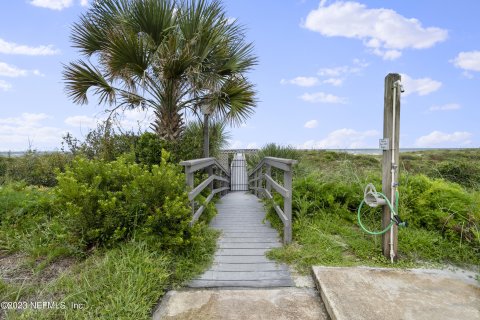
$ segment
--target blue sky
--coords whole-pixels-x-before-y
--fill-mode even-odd
[[[247,39],[254,42],[259,64],[248,77],[256,84],[259,101],[256,112],[242,127],[231,129],[231,147],[260,147],[269,142],[292,145],[301,148],[376,148],[382,131],[384,79],[389,72],[400,72],[406,91],[401,100],[401,147],[480,147],[478,92],[480,88],[480,23],[480,2],[475,0],[441,1],[394,1],[244,0],[226,0],[225,5],[228,15],[246,27]],[[91,102],[88,106],[75,105],[66,97],[61,77],[62,65],[80,57],[69,43],[70,27],[88,7],[88,0],[13,0],[0,2],[0,151],[26,149],[29,145],[40,150],[52,150],[60,147],[61,136],[68,131],[81,138],[100,119],[105,118],[104,107]],[[119,122],[127,129],[147,126],[149,115],[138,112],[129,112]]]

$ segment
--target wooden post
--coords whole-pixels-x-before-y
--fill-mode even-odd
[[[286,197],[284,197],[284,211],[283,209],[285,215],[288,220],[284,227],[284,244],[290,244],[292,240],[292,168],[289,164],[289,170],[284,171],[284,188],[288,190],[288,193]]]
[[[207,169],[207,171],[208,177],[212,176],[214,173],[213,166],[209,166]],[[214,188],[214,181],[212,181],[209,185],[210,191],[212,192]]]
[[[192,190],[194,187],[194,173],[192,172],[190,172],[191,167],[187,165],[185,168],[186,183],[189,188],[190,186],[190,190]],[[191,202],[192,212],[192,216],[195,212],[195,202],[193,199]]]
[[[271,166],[268,164],[266,164],[265,167],[265,174],[271,177]],[[266,191],[268,191],[271,195],[271,184],[268,180],[264,180],[266,181]]]
[[[392,134],[393,126],[393,103],[394,83],[402,78],[400,74],[388,74],[385,79],[384,110],[384,120],[383,135],[384,139],[389,139],[389,149],[383,151],[382,173],[382,192],[386,195],[390,202],[394,205],[391,195],[392,189],[392,151],[395,150],[394,160],[395,178],[394,184],[399,181],[398,173],[399,155],[399,143],[400,121],[400,87],[397,88],[395,107],[395,132]],[[390,260],[390,230],[382,235],[382,247],[383,255]],[[391,223],[391,215],[390,208],[386,205],[383,206],[382,225],[384,229]],[[393,243],[394,259],[397,260],[398,230],[396,224],[393,225]],[[394,145],[391,144],[394,140]]]
[[[254,185],[255,187],[254,192],[255,196],[259,197],[258,196],[258,189],[259,185],[258,181],[259,175],[259,170],[256,170],[254,176],[255,180]]]

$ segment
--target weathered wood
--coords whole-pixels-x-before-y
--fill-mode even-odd
[[[271,165],[273,167],[280,169],[284,171],[291,171],[292,169],[292,165],[297,163],[297,161],[295,160],[287,159],[283,159],[271,157],[265,157],[264,160],[265,164]]]
[[[258,288],[273,287],[289,287],[294,286],[293,280],[282,279],[280,280],[256,280],[244,281],[246,280],[240,281],[223,281],[193,280],[189,285],[189,287],[196,288],[203,288],[226,287]]]
[[[271,165],[267,164],[265,166],[265,175],[267,175],[271,177]],[[270,181],[266,180],[266,188],[265,188],[268,193],[271,193],[271,185]]]
[[[285,215],[286,219],[284,222],[284,243],[287,244],[291,243],[292,239],[292,228],[291,224],[292,220],[292,199],[291,195],[292,189],[292,171],[284,171],[284,188],[290,193],[284,196],[284,208],[283,212]]]
[[[219,242],[218,245],[218,249],[270,249],[274,247],[274,248],[281,247],[281,244],[277,242],[273,242],[253,243],[244,242],[240,243],[229,243]]]
[[[384,108],[384,120],[383,137],[389,139],[390,146],[389,150],[383,150],[383,156],[382,167],[383,172],[382,177],[382,191],[391,202],[392,180],[392,175],[391,171],[392,167],[392,150],[395,149],[395,154],[394,161],[398,169],[399,157],[399,143],[400,121],[400,92],[398,92],[396,96],[395,118],[395,137],[392,136],[393,124],[393,92],[394,84],[397,80],[401,80],[401,76],[398,74],[388,74],[385,79]],[[382,250],[385,257],[390,258],[390,231],[382,234]],[[383,206],[382,223],[383,228],[385,228],[391,223],[391,214],[390,209],[387,205]],[[393,244],[395,260],[397,256],[398,234],[397,225],[392,226],[394,233],[394,240]],[[392,145],[393,137],[395,141],[394,145]]]
[[[208,271],[190,283],[189,287],[267,287],[294,286],[288,267],[283,264],[277,264],[267,258],[265,254],[270,250],[281,246],[280,240],[277,231],[262,223],[266,213],[261,202],[253,195],[241,192],[235,192],[227,195],[217,204],[218,214],[212,221],[212,226],[222,231],[212,266]]]
[[[266,174],[264,175],[265,179],[270,182],[271,186],[279,193],[285,198],[285,197],[289,197],[291,196],[288,188],[286,188],[282,186],[278,183],[270,176]]]
[[[249,188],[258,196],[260,190],[262,197],[272,200],[274,199],[271,191],[272,187],[277,192],[284,198],[284,207],[283,211],[275,202],[273,206],[284,225],[284,244],[289,244],[292,240],[291,209],[292,205],[292,166],[298,162],[295,160],[270,157],[266,157],[249,173],[250,181],[254,185]],[[283,186],[271,177],[271,166],[284,171],[284,184]],[[265,180],[265,187],[263,187],[263,179],[258,179],[259,173]],[[265,167],[265,173],[262,172],[264,165]],[[261,181],[259,186],[258,181]]]
[[[216,161],[215,158],[203,158],[201,159],[189,160],[180,162],[180,165],[185,166],[185,169],[188,170],[188,173],[192,173],[199,170],[215,164]]]
[[[278,264],[274,262],[267,262],[263,263],[249,263],[241,264],[219,263],[214,263],[209,270],[214,271],[228,271],[251,272],[258,272],[256,271],[264,272],[268,271],[272,272],[279,271],[289,271],[288,267],[283,264]]]
[[[229,174],[220,164],[215,158],[205,158],[201,159],[197,159],[180,162],[180,165],[185,166],[186,185],[190,188],[188,195],[190,201],[192,210],[192,217],[190,225],[193,225],[199,218],[205,209],[205,207],[211,200],[215,194],[228,190],[229,178],[228,180]],[[202,206],[195,210],[195,203],[194,199],[208,186],[210,188],[211,192]],[[196,187],[194,187],[194,172],[206,168],[209,177],[203,181]],[[214,174],[214,167],[219,170],[221,174],[225,174],[227,178],[220,175]],[[215,180],[220,181],[221,185],[219,188],[215,189],[214,182]]]
[[[267,271],[257,271],[253,272],[247,271],[206,271],[202,276],[197,279],[200,280],[204,280],[237,281],[251,281],[258,280],[256,281],[269,280],[290,280],[290,273],[287,271],[277,271],[273,272]]]

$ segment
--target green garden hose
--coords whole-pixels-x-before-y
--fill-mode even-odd
[[[362,209],[364,202],[365,204],[365,199],[363,199],[358,208],[357,213],[358,222],[361,228],[367,233],[373,235],[380,235],[386,233],[392,226],[395,222],[393,219],[389,224],[384,230],[380,231],[371,231],[369,230],[362,224],[360,216],[361,216],[361,207]],[[393,213],[395,215],[397,215],[398,205],[399,194],[397,190],[395,193],[395,207],[394,209],[389,200],[384,194],[380,192],[376,192],[376,194],[382,196],[385,200],[390,209]]]

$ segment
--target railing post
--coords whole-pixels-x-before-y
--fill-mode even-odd
[[[208,177],[212,176],[213,174],[213,166],[209,166],[207,169]],[[214,188],[214,185],[212,181],[209,185],[210,191],[212,192]]]
[[[288,194],[284,199],[284,213],[287,219],[287,223],[284,226],[284,244],[290,244],[292,240],[292,167],[293,166],[289,165],[289,170],[284,171],[284,188],[288,190]]]
[[[254,185],[255,188],[254,191],[255,196],[259,197],[258,196],[258,171],[259,170],[255,171],[254,178],[255,178]]]
[[[265,174],[271,177],[271,166],[268,164],[266,164],[265,169]],[[271,192],[271,184],[267,179],[266,181],[266,189],[270,194]]]
[[[194,173],[189,171],[191,171],[191,166],[185,166],[185,171],[186,183],[189,188],[192,189],[194,188]],[[191,202],[192,212],[193,215],[195,212],[195,202],[193,199]]]

